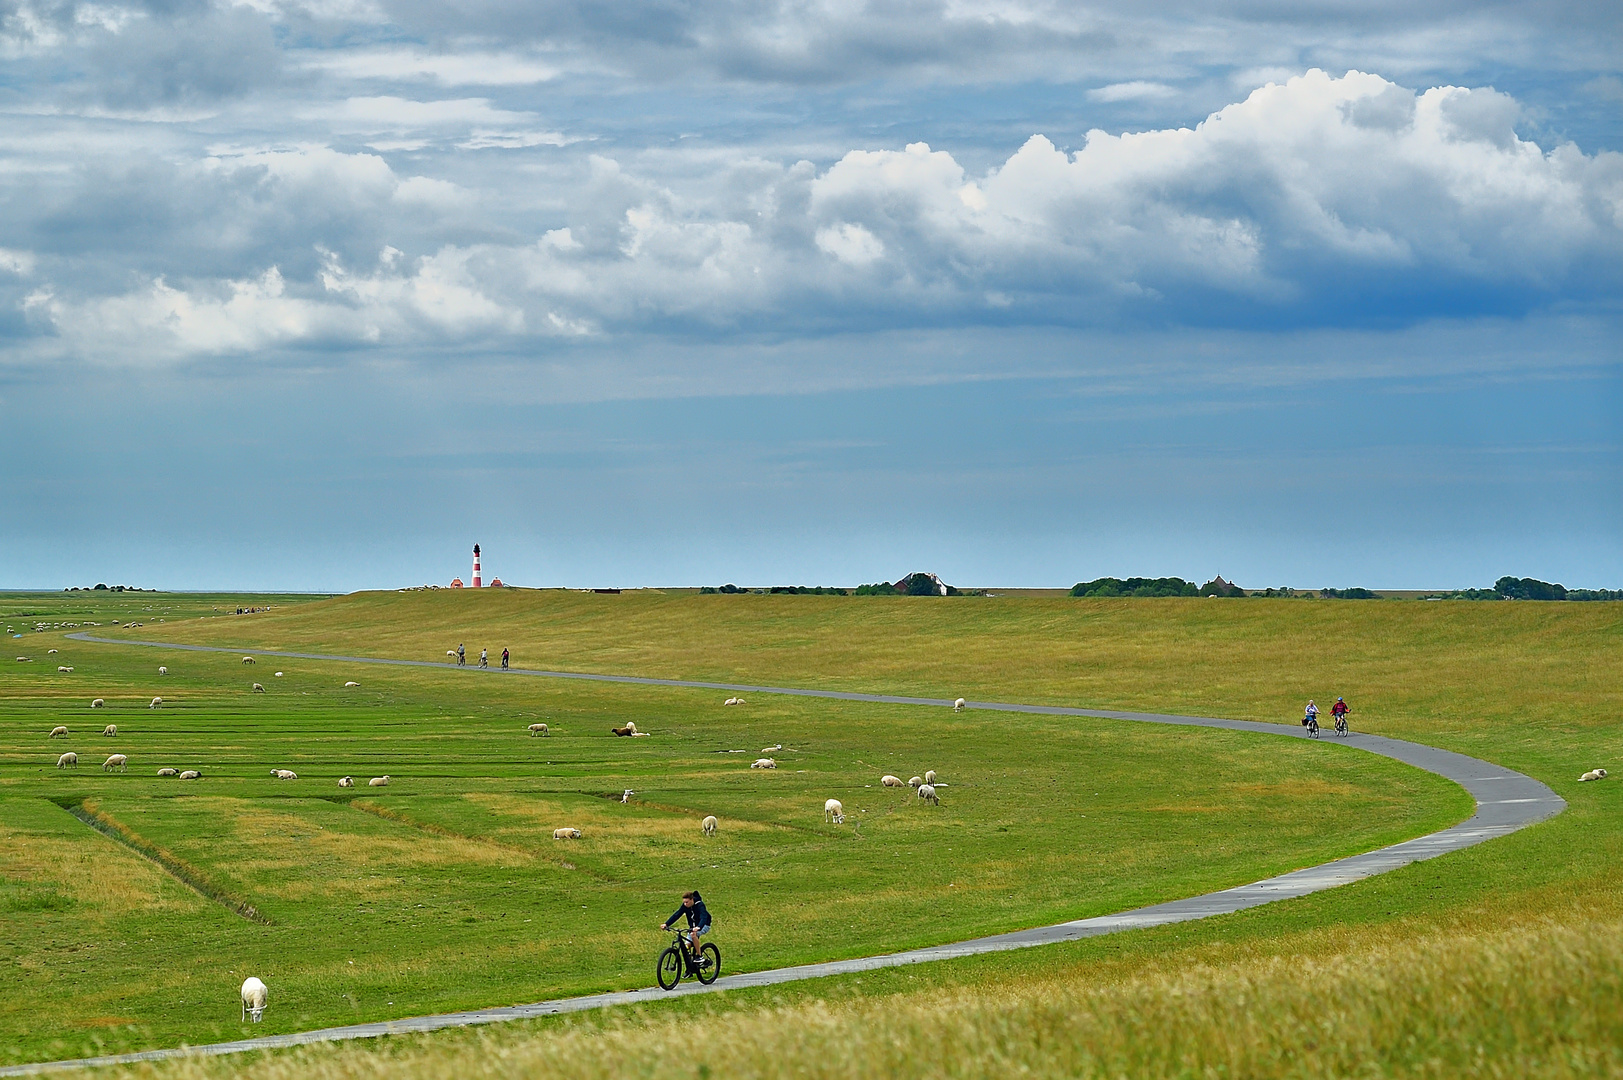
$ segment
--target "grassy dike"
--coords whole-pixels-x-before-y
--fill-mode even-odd
[[[1345,1075],[1379,1057],[1393,1074],[1580,1075],[1616,1066],[1617,965],[1618,803],[1607,785],[1573,785],[1577,772],[1614,756],[1619,605],[1421,604],[1290,601],[1032,601],[624,595],[501,594],[387,594],[348,598],[291,612],[164,627],[164,636],[201,636],[223,643],[394,655],[444,655],[444,640],[512,647],[523,665],[671,675],[1251,716],[1294,715],[1300,697],[1348,695],[1357,725],[1448,746],[1516,766],[1553,784],[1573,805],[1561,818],[1513,837],[1344,889],[1219,920],[1048,949],[735,995],[724,1000],[367,1046],[302,1051],[263,1068],[315,1068],[338,1075],[564,1071],[651,1075],[891,1075],[884,1062],[939,1060],[950,1075],[986,1075],[994,1060],[1048,1074]],[[1318,791],[1291,812],[1334,834],[1360,815],[1348,792]],[[673,1015],[715,1011],[701,1060],[684,1053],[693,1036]],[[748,1054],[770,1029],[797,1031],[788,1053]],[[223,1071],[241,1062],[164,1065],[159,1071]],[[1181,763],[1185,747],[1159,733],[1154,751]],[[1471,994],[1491,996],[1518,1024],[1471,1004]],[[1161,1019],[1188,1037],[1145,1039]],[[805,678],[788,676],[795,655],[807,657]],[[1201,770],[1184,765],[1170,782],[1182,786]],[[1470,985],[1452,998],[1435,991],[1450,981]],[[887,1046],[898,1058],[846,1049]],[[1122,790],[1142,802],[1142,783]]]

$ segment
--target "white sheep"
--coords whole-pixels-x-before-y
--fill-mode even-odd
[[[764,755],[768,755],[783,750],[783,745],[780,743],[773,746],[762,748],[761,753]]]
[[[104,727],[103,734],[104,737],[116,737],[118,729],[116,724],[109,724]]]
[[[567,827],[555,829],[553,833],[554,840],[563,839],[577,839],[581,838],[582,834],[578,828]]]
[[[355,784],[353,777],[347,775],[340,778],[337,785],[341,788],[353,788]]]
[[[906,786],[904,781],[900,778],[891,774],[887,774],[881,777],[881,786],[898,788]]]
[[[1585,773],[1579,778],[1579,782],[1585,782],[1597,780],[1604,778],[1608,775],[1607,770],[1603,768],[1598,768]]]
[[[282,769],[273,769],[270,774],[279,780],[295,780],[298,778],[296,773],[290,770]]]
[[[180,772],[178,778],[182,780],[193,780],[200,779],[202,775],[199,770],[185,770]]]
[[[61,754],[56,765],[60,769],[68,767],[77,767],[78,763],[78,755],[74,752],[69,751]]]
[[[73,667],[69,666],[59,666],[57,670],[60,673],[70,673],[73,671]]]
[[[347,681],[343,684],[345,688],[356,688],[360,686],[359,682],[355,681]]]
[[[101,708],[105,706],[105,700],[101,698],[97,698],[92,700],[90,708]]]
[[[966,700],[960,697],[955,700],[953,704],[953,708],[955,712],[962,711],[966,708],[967,704]]]
[[[391,776],[386,775],[372,778],[368,782],[368,787],[381,787],[388,786],[391,780]]]
[[[918,797],[934,805],[939,806],[939,801],[934,785],[924,784],[918,788]]]
[[[256,663],[254,657],[250,656],[242,656],[242,663],[245,665],[252,665]]]
[[[719,823],[717,818],[713,815],[709,815],[702,820],[701,825],[705,836],[712,836],[716,835]]]
[[[632,789],[624,789],[620,801],[623,804],[629,804],[635,793]]]
[[[279,671],[274,672],[274,677],[279,678],[284,677],[284,672]]]
[[[769,758],[760,758],[751,764],[750,769],[777,769],[777,764],[775,759]]]
[[[59,650],[55,648],[47,649],[48,654],[57,654]]]
[[[923,776],[923,783],[935,786],[937,775],[934,770],[927,770]]]
[[[164,699],[160,696],[155,696],[149,704],[149,709],[156,709],[162,706]]]
[[[67,737],[69,734],[69,729],[63,725],[59,725],[50,730],[49,737],[52,738]]]
[[[266,693],[265,689],[262,684],[255,682],[252,685],[252,691],[256,693]]]
[[[165,767],[158,769],[156,775],[160,777],[170,778],[179,776],[179,771],[171,767]]]
[[[251,1014],[253,1023],[260,1022],[268,999],[268,989],[265,983],[256,977],[251,976],[244,981],[241,989],[242,1019],[246,1020]]]
[[[844,823],[843,805],[839,799],[830,798],[825,801],[825,821],[840,824]]]
[[[446,651],[446,655],[454,658],[457,654],[455,649],[449,649]]]
[[[916,789],[923,785],[924,781],[922,777],[918,776],[913,776],[908,781],[908,786]]]
[[[543,737],[548,735],[549,729],[547,723],[534,723],[528,726],[528,730],[532,737]]]
[[[104,763],[103,770],[109,772],[116,768],[118,771],[123,772],[127,771],[127,756],[121,753],[117,753],[109,756]]]
[[[745,700],[740,697],[730,697],[723,702],[724,706],[736,706],[745,704]]]
[[[17,663],[22,663],[31,662],[29,657],[20,655],[15,658]]]
[[[159,674],[162,676],[167,675],[167,666],[160,666],[158,669]]]

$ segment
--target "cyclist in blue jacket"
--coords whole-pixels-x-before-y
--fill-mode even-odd
[[[679,917],[686,917],[695,965],[702,962],[699,953],[699,938],[710,931],[712,919],[698,891],[691,891],[683,894],[682,905],[661,925],[661,930],[669,930]]]

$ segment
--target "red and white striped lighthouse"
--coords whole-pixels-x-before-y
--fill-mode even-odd
[[[475,544],[473,550],[472,588],[482,588],[480,560],[480,546]]]

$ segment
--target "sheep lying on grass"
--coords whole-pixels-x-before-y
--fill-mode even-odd
[[[292,770],[280,769],[273,769],[270,774],[278,780],[295,780],[298,778],[296,773]]]
[[[199,779],[203,776],[199,770],[185,770],[179,773],[178,778],[182,780],[194,780]]]
[[[830,798],[825,801],[825,821],[831,822],[835,824],[844,824],[843,805],[839,799]]]
[[[117,753],[109,756],[105,761],[102,769],[107,772],[113,771],[115,768],[121,772],[127,771],[127,756],[121,753]]]
[[[101,708],[105,706],[105,700],[101,698],[92,699],[91,708]]]
[[[103,734],[104,737],[116,737],[118,729],[116,724],[109,724],[104,727]]]
[[[57,764],[58,769],[70,767],[77,767],[78,763],[78,755],[74,752],[69,751],[60,755]]]
[[[905,786],[905,782],[900,778],[893,775],[887,774],[881,777],[881,786],[888,787],[899,788]]]
[[[1606,769],[1602,768],[1598,768],[1585,773],[1579,778],[1579,782],[1585,782],[1597,780],[1605,778],[1608,774]]]
[[[69,733],[69,729],[64,725],[58,725],[51,730],[49,734],[50,738],[68,737]]]
[[[60,673],[70,673],[74,670],[72,666],[59,666],[57,670]]]
[[[570,827],[555,829],[553,833],[553,839],[578,839],[582,837],[581,829]]]
[[[745,704],[745,700],[740,697],[730,697],[723,702],[724,706],[736,706]]]
[[[347,775],[340,778],[337,785],[341,788],[353,788],[355,784],[353,777]]]
[[[171,767],[165,767],[157,770],[157,777],[171,778],[179,776],[179,771]]]
[[[701,825],[704,835],[708,836],[712,836],[716,835],[719,823],[717,818],[713,815],[709,815],[702,820]]]
[[[361,685],[356,681],[347,681],[343,684],[345,688],[356,688]]]
[[[960,697],[956,699],[953,705],[954,711],[963,711],[967,705],[966,699]]]
[[[528,730],[532,737],[543,737],[548,735],[549,729],[547,723],[534,723],[528,726]]]
[[[279,678],[284,677],[284,672],[280,671],[273,672],[275,678]]]
[[[918,789],[918,796],[920,799],[935,805],[939,806],[939,800],[937,796],[936,789],[933,785],[923,784]]]
[[[15,658],[17,663],[24,663],[31,662],[30,658],[26,656],[20,656],[20,655]]]
[[[55,648],[47,649],[48,654],[56,654],[60,651]]]
[[[777,764],[774,758],[760,758],[753,762],[750,767],[752,769],[777,769]]]
[[[388,786],[391,781],[391,777],[385,774],[384,776],[376,777],[369,779],[368,784],[369,787],[379,787]]]
[[[241,989],[242,1019],[246,1020],[251,1014],[253,1023],[260,1022],[268,999],[268,989],[265,983],[256,977],[251,976],[244,981]]]

